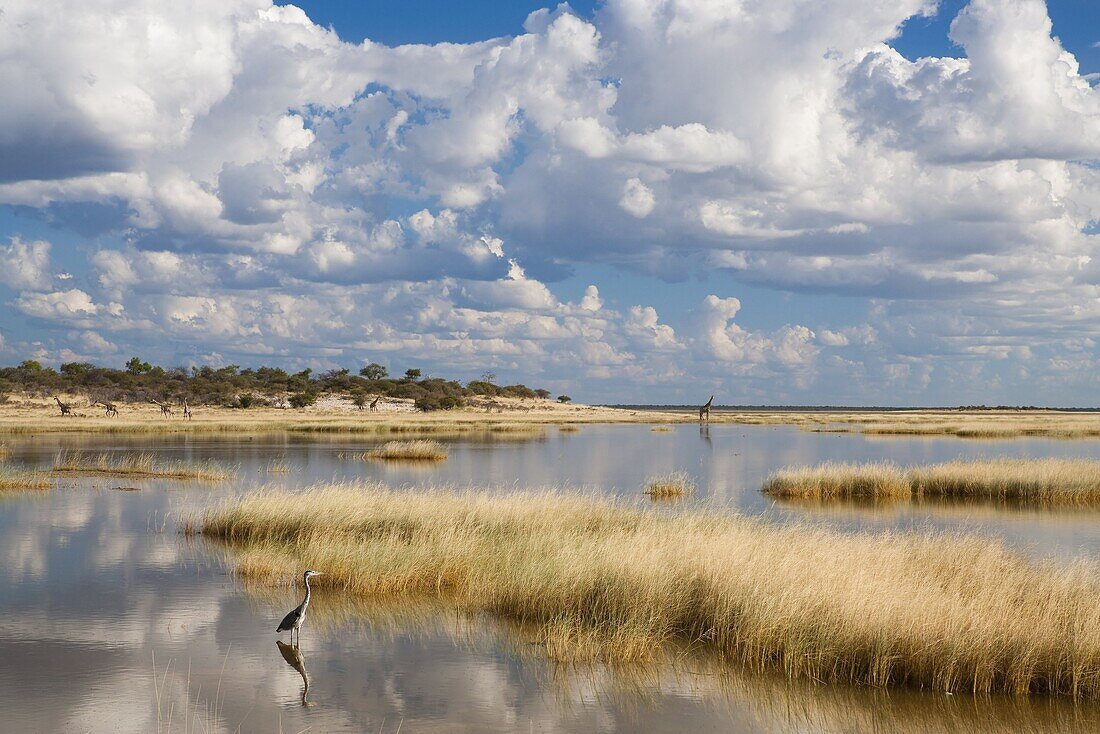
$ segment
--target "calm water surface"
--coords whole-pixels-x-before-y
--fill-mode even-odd
[[[828,460],[930,462],[965,456],[1100,456],[1100,441],[965,441],[949,438],[881,438],[803,432],[790,427],[684,425],[659,434],[644,426],[587,426],[572,434],[551,428],[538,440],[449,440],[450,459],[429,467],[344,460],[340,453],[370,445],[364,437],[253,436],[25,436],[6,439],[14,463],[49,466],[59,449],[119,453],[148,450],[168,459],[212,459],[236,470],[234,481],[215,484],[101,478],[65,480],[60,490],[0,495],[0,732],[302,732],[523,732],[1100,731],[1100,708],[1046,699],[981,698],[797,684],[766,676],[745,676],[691,655],[650,667],[563,667],[544,660],[520,631],[496,619],[461,616],[442,608],[355,608],[316,594],[298,655],[276,645],[275,625],[299,600],[294,592],[249,592],[228,575],[219,550],[177,534],[179,518],[227,496],[265,484],[297,488],[319,482],[371,478],[396,486],[583,487],[640,501],[640,487],[648,475],[682,468],[698,481],[697,503],[766,517],[769,522],[821,522],[850,531],[902,528],[966,530],[996,536],[1038,557],[1100,557],[1100,511],[1043,511],[972,505],[877,508],[796,506],[772,503],[758,492],[766,473],[781,466]],[[267,473],[274,460],[289,464],[289,474]]]

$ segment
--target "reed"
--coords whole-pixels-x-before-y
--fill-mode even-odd
[[[541,433],[545,431],[545,426],[538,423],[492,423],[487,426],[488,431],[492,433]]]
[[[291,464],[285,460],[274,460],[266,466],[265,470],[267,473],[280,474],[285,474],[291,472]]]
[[[30,489],[48,489],[53,487],[53,483],[45,473],[18,469],[13,467],[0,465],[0,491],[14,491]]]
[[[887,463],[856,464],[827,462],[816,466],[800,466],[784,468],[769,475],[764,482],[763,490],[766,494],[786,498],[811,499],[873,499],[909,497],[911,493],[904,471],[895,465]]]
[[[1088,561],[1067,565],[1031,560],[993,538],[925,533],[850,534],[816,527],[781,526],[731,515],[697,512],[672,513],[632,508],[594,496],[549,492],[496,494],[439,490],[396,491],[369,484],[320,486],[304,493],[261,491],[209,509],[188,521],[186,530],[225,540],[234,556],[238,575],[260,582],[284,582],[306,567],[325,570],[317,586],[372,599],[438,598],[471,611],[488,612],[541,627],[544,644],[557,638],[577,654],[612,660],[643,660],[666,641],[715,649],[730,662],[754,670],[774,669],[793,677],[875,685],[908,685],[944,691],[1058,694],[1089,699],[1100,697],[1100,567]]]
[[[412,440],[410,441],[390,441],[376,448],[358,455],[364,459],[373,460],[443,461],[449,456],[446,450],[439,442],[428,440]]]
[[[994,500],[1026,504],[1065,505],[1100,504],[1100,460],[1060,458],[1032,459],[1000,458],[983,460],[958,460],[933,465],[902,468],[889,463],[855,464],[826,463],[817,466],[787,468],[771,474],[764,483],[763,492],[786,498],[825,500],[848,499],[889,499],[930,498]]]
[[[685,497],[694,493],[695,483],[689,474],[683,471],[676,471],[665,474],[653,476],[647,479],[644,485],[643,493],[654,499],[669,499]]]
[[[214,481],[228,479],[229,474],[224,468],[211,461],[192,462],[184,461],[158,461],[154,455],[149,453],[126,454],[121,456],[113,456],[105,453],[97,454],[75,453],[62,451],[57,456],[51,471],[56,474],[75,474],[205,480]]]

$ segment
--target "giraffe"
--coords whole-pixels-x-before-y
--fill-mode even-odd
[[[378,404],[380,400],[380,396],[373,399],[370,403],[369,408],[369,412],[378,412]]]
[[[711,407],[712,405],[714,396],[712,395],[706,404],[699,408],[699,420],[701,424],[705,418],[707,423],[709,424]]]
[[[188,404],[187,400],[184,400],[182,404],[183,412],[184,419],[190,421],[192,418],[192,412]]]
[[[55,400],[61,412],[61,415],[72,415],[72,406],[66,403],[62,403],[56,395]]]
[[[92,405],[101,405],[106,409],[105,416],[110,417],[118,415],[117,405],[106,401],[99,400],[92,403]]]
[[[154,399],[150,399],[151,402],[156,405],[160,408],[162,412],[162,416],[166,418],[170,417],[172,410],[171,406],[168,402],[163,403]]]

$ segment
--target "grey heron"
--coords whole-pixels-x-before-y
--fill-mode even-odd
[[[286,615],[278,627],[277,632],[291,631],[291,642],[293,645],[296,633],[300,640],[300,629],[304,621],[311,595],[310,578],[314,576],[322,575],[322,573],[314,570],[306,570],[303,575],[304,584],[306,589],[306,594],[302,603]]]

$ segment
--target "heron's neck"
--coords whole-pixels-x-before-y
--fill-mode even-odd
[[[308,577],[305,577],[304,580],[306,591],[305,600],[304,598],[303,606],[307,606],[310,600],[311,592],[310,582]]]

